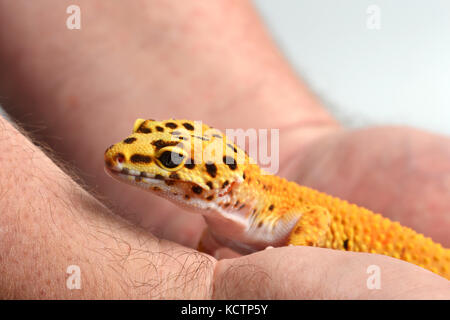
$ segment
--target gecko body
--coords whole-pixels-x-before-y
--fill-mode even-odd
[[[208,225],[208,232],[204,238],[211,238],[220,245],[227,246],[241,253],[249,253],[262,250],[269,246],[304,245],[360,252],[377,253],[408,261],[450,279],[450,250],[407,227],[403,226],[369,210],[265,172],[241,149],[230,141],[218,130],[203,124],[187,120],[172,120],[160,121],[139,119],[135,122],[132,134],[124,140],[109,147],[105,153],[105,167],[107,172],[116,179],[150,191],[192,211],[202,214]]]

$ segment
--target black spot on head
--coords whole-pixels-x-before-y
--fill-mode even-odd
[[[215,164],[213,163],[206,163],[205,166],[208,173],[211,177],[215,178],[217,174],[217,168]]]
[[[243,174],[243,178],[245,181],[246,178],[245,171]]]
[[[209,188],[212,189],[213,189],[213,183],[210,181],[209,181],[206,183]]]
[[[164,181],[166,185],[170,186],[174,184],[175,182],[172,180],[166,180]]]
[[[129,169],[127,168],[123,168],[121,171],[122,174],[128,175],[129,173]]]
[[[231,204],[229,203],[225,203],[224,206],[226,208]]]
[[[166,141],[165,141],[161,139],[158,140],[154,141],[153,140],[152,145],[153,145],[158,149],[160,149],[166,146],[167,146]]]
[[[167,127],[173,129],[177,128],[178,126],[176,123],[172,122],[168,122],[164,125]]]
[[[240,205],[240,201],[238,200],[237,200],[234,206],[236,207]]]
[[[345,239],[343,243],[344,249],[346,250],[350,249],[348,247],[349,239]]]
[[[239,210],[243,209],[245,206],[245,204],[242,204],[239,208]]]
[[[227,143],[227,146],[230,148],[236,153],[238,152],[236,148],[236,147],[229,143]]]
[[[274,207],[274,206],[275,205],[271,204],[268,209],[270,210],[268,211],[273,211]]]
[[[188,200],[190,199],[190,196],[186,194],[184,197],[187,201]]]
[[[178,139],[181,140],[185,140],[186,141],[190,139],[188,138],[183,136],[179,136]]]
[[[261,221],[260,221],[257,226],[259,228],[261,228],[263,226],[263,222]]]
[[[155,127],[157,131],[162,132],[164,132],[164,128],[160,126],[157,126]]]
[[[154,178],[158,180],[164,180],[164,177],[162,175],[158,174],[156,174]]]
[[[170,146],[178,146],[181,148],[183,148],[183,146],[180,142],[172,141],[165,141],[161,139],[157,140],[152,142],[152,143],[156,148],[158,150],[165,147]]]
[[[200,186],[196,185],[195,184],[192,188],[192,191],[197,194],[201,194],[203,190]]]
[[[183,126],[188,130],[192,131],[194,130],[194,126],[193,126],[189,123],[185,122],[184,124],[183,122]]]
[[[209,202],[210,201],[214,199],[214,195],[211,195],[206,198]]]
[[[192,137],[199,139],[203,141],[210,141],[208,138],[201,136],[192,135]]]
[[[147,134],[152,132],[150,128],[146,128],[145,126],[147,121],[144,121],[139,127],[139,128],[135,131],[139,133],[143,133]]]
[[[131,144],[137,140],[135,137],[131,137],[126,139],[123,141],[125,144]]]
[[[150,163],[152,161],[150,156],[139,154],[134,154],[130,157],[130,161],[134,163]]]
[[[222,188],[224,188],[228,186],[229,182],[227,179],[226,182],[225,180],[222,186]]]
[[[228,156],[224,156],[223,158],[223,162],[228,165],[231,170],[235,170],[237,167],[237,166],[236,162],[234,158]]]
[[[152,130],[149,128],[143,127],[145,128],[141,128],[136,132],[143,133],[147,134],[152,133]]]
[[[195,164],[194,164],[192,159],[190,158],[186,160],[185,165],[184,163],[185,168],[190,169],[191,169],[195,168]]]

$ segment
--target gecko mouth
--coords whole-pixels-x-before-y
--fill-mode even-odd
[[[160,175],[143,172],[136,170],[124,168],[120,162],[115,165],[110,165],[110,163],[106,163],[105,168],[106,173],[112,177],[119,180],[131,183],[144,183],[148,185],[159,185],[165,182],[165,180],[169,180],[176,181],[174,180],[165,178]]]
[[[114,163],[107,159],[105,162],[105,172],[114,179],[128,184],[133,185],[146,190],[150,189],[154,191],[164,191],[164,193],[170,193],[174,195],[182,194],[197,198],[201,196],[210,201],[216,196],[215,191],[211,189],[213,188],[208,186],[209,189],[206,189],[200,185],[192,181],[182,181],[171,176],[167,177],[157,173],[155,174],[127,168],[124,167],[122,163],[118,162]],[[228,192],[231,184],[226,187],[227,192],[216,194],[221,196]]]
[[[150,185],[158,185],[165,182],[163,179],[158,179],[153,175],[143,172],[131,171],[125,168],[119,171],[106,167],[105,166],[105,170],[107,174],[116,179],[127,182],[136,183],[144,183]]]

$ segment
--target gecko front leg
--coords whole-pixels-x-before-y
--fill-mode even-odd
[[[286,245],[307,246],[312,246],[321,247],[325,245],[327,234],[330,228],[331,220],[331,214],[326,208],[319,206],[305,206],[302,210],[301,216],[289,235]]]
[[[206,228],[203,232],[199,241],[197,248],[198,251],[212,255],[213,255],[215,251],[221,247],[222,247],[215,239],[208,228]]]

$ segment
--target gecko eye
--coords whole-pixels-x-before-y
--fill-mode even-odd
[[[166,169],[173,170],[178,168],[183,165],[186,157],[182,151],[180,150],[163,150],[159,155],[157,158],[159,164]]]

